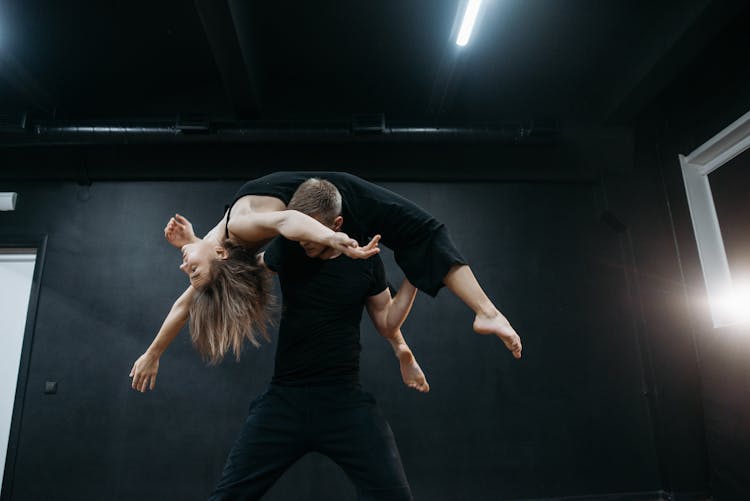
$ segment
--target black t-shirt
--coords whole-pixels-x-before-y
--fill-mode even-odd
[[[269,245],[263,258],[270,269],[278,273],[283,296],[283,304],[272,383],[286,385],[322,385],[343,382],[359,382],[360,325],[363,308],[368,297],[381,293],[387,287],[383,263],[378,255],[365,260],[356,260],[343,256],[327,260],[308,258],[299,244],[279,237]]]

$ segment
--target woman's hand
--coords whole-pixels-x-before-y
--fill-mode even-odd
[[[132,388],[143,393],[148,389],[154,390],[156,379],[159,367],[159,357],[147,352],[137,359],[132,368],[129,375],[132,379]]]
[[[192,225],[188,220],[179,214],[175,214],[175,216],[170,219],[164,230],[164,234],[169,243],[179,249],[185,245],[194,242],[199,239],[194,234]]]
[[[366,259],[380,252],[378,245],[380,239],[380,235],[376,235],[367,245],[360,247],[357,241],[351,238],[347,234],[340,232],[336,232],[329,238],[329,247],[337,253],[342,253],[353,259]]]

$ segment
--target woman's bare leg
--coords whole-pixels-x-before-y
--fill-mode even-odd
[[[499,337],[516,358],[521,358],[522,346],[520,338],[504,315],[498,310],[482,289],[468,265],[456,265],[451,268],[443,280],[444,284],[466,304],[476,315],[472,328],[479,334],[493,334]]]

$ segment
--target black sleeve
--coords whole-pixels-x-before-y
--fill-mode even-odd
[[[283,255],[284,245],[281,237],[275,237],[272,241],[266,248],[264,256],[264,261],[267,267],[272,271],[277,273],[281,270],[283,262]]]
[[[384,266],[382,260],[377,254],[368,259],[372,265],[372,281],[371,286],[368,292],[368,296],[374,296],[384,291],[388,286],[386,278]]]

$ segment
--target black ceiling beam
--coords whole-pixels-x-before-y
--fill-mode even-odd
[[[458,55],[452,42],[445,51],[436,75],[434,79],[427,108],[429,117],[436,121],[444,114],[449,111],[452,107],[459,89],[465,71],[467,55],[462,54]]]
[[[29,71],[9,53],[0,51],[0,74],[15,91],[27,101],[27,103],[37,111],[41,111],[47,113],[52,113],[55,108],[55,101],[53,97]]]
[[[260,110],[262,101],[262,90],[260,72],[259,56],[262,40],[259,40],[257,35],[253,30],[250,21],[259,17],[254,15],[254,2],[243,0],[225,0],[229,10],[232,24],[239,47],[239,51],[248,77],[252,85],[253,94]]]
[[[258,118],[260,109],[257,88],[251,77],[253,69],[246,65],[246,60],[243,56],[229,5],[227,0],[194,0],[195,7],[199,16],[216,64],[222,79],[226,93],[234,108],[237,118],[242,119]]]
[[[608,87],[612,90],[603,100],[603,121],[610,124],[629,123],[681,72],[742,9],[747,7],[745,0],[734,0],[716,1],[706,0],[693,9],[678,9],[674,11],[671,25],[661,24],[657,34],[657,39],[650,39],[645,42],[649,47],[642,47],[644,55],[631,64],[631,68],[624,68],[619,78]]]

